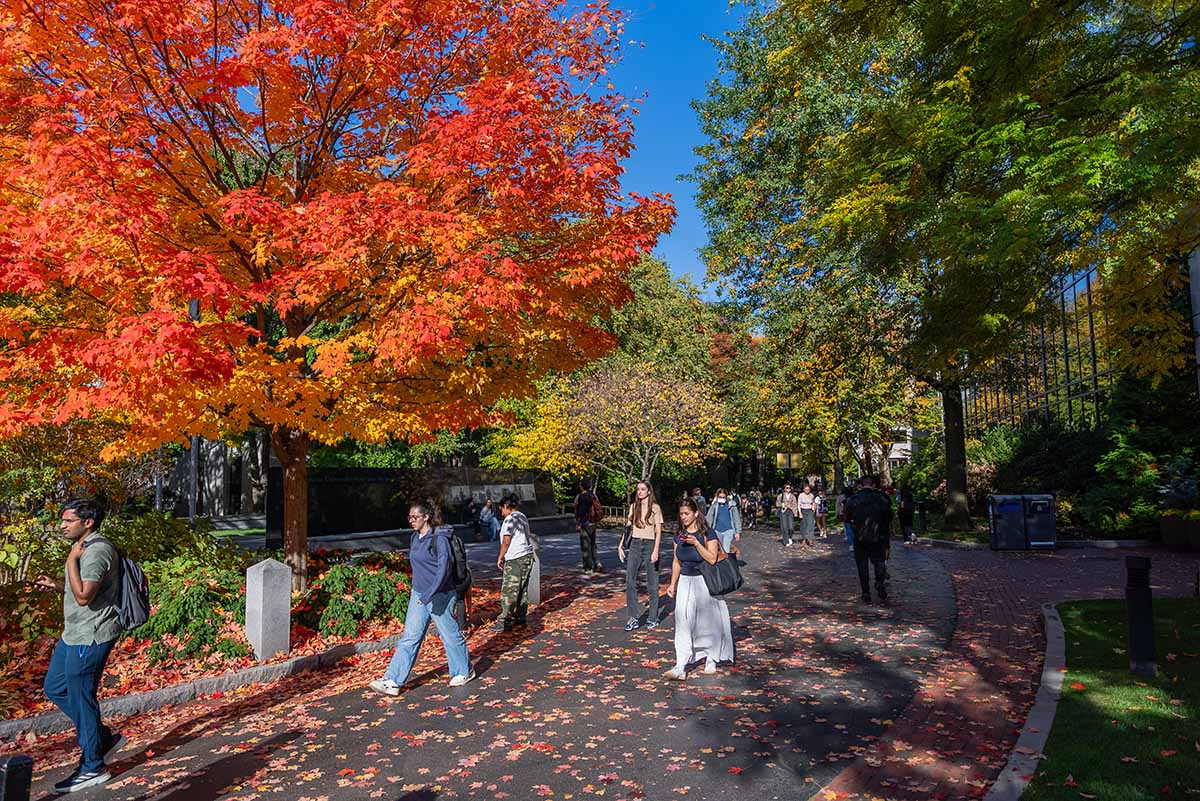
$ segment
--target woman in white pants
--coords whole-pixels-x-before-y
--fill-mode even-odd
[[[733,662],[734,653],[729,612],[725,602],[710,595],[699,568],[702,562],[715,563],[719,558],[721,546],[716,537],[709,534],[705,520],[695,502],[689,498],[682,502],[679,511],[680,528],[674,539],[674,557],[668,595],[675,599],[675,666],[664,674],[670,679],[685,680],[688,665],[703,660],[705,674],[716,674],[718,662]]]

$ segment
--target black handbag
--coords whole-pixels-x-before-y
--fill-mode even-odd
[[[714,597],[722,597],[739,589],[744,584],[736,559],[731,558],[720,545],[718,540],[719,557],[715,563],[701,562],[700,571],[710,595]]]
[[[628,551],[631,545],[632,539],[632,525],[627,525],[624,530],[620,543],[620,547],[625,550]]]

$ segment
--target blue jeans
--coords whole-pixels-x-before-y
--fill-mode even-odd
[[[844,521],[843,525],[848,547],[852,549],[854,543],[852,526],[848,521]]]
[[[731,552],[733,545],[735,533],[732,529],[727,531],[717,531],[715,533],[720,542],[723,549],[727,554]]]
[[[103,754],[112,739],[112,732],[102,723],[97,692],[107,659],[116,641],[79,646],[67,644],[60,639],[55,647],[43,686],[45,694],[73,723],[77,732],[77,740],[82,752],[81,770],[85,772],[101,771],[104,767]]]
[[[427,606],[414,594],[410,597],[403,633],[384,677],[403,685],[409,675],[432,618],[437,628],[446,652],[451,676],[467,676],[471,670],[466,642],[454,613],[458,599],[452,590],[435,593]]]

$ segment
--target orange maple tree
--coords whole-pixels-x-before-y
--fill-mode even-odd
[[[589,321],[626,297],[625,272],[672,222],[670,199],[621,194],[620,163],[632,149],[632,109],[603,76],[619,54],[622,16],[602,2],[576,8],[542,0],[0,0],[0,436],[38,424],[103,415],[123,420],[129,432],[108,449],[111,454],[257,427],[267,430],[284,472],[285,548],[298,588],[305,584],[307,456],[314,442],[426,438],[439,429],[482,425],[497,398],[525,392],[531,380],[551,369],[572,369],[612,345]],[[198,320],[188,317],[191,300],[199,300]]]

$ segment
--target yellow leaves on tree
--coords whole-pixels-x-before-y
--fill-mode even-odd
[[[587,467],[609,470],[630,480],[650,480],[663,461],[682,466],[699,465],[705,458],[719,456],[732,433],[725,420],[725,410],[705,384],[673,375],[660,366],[614,359],[548,387],[537,402],[537,410],[530,421],[503,435],[504,441],[496,456],[497,464],[542,468],[556,472],[580,472]]]

